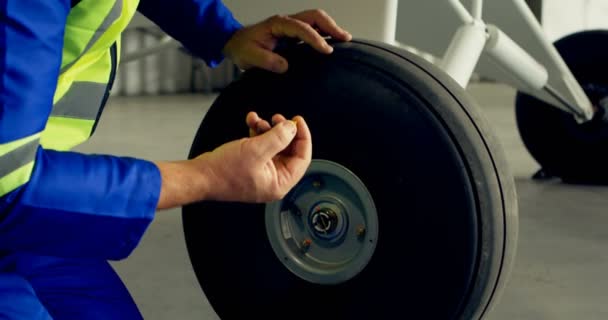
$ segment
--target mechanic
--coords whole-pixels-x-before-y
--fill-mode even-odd
[[[141,315],[127,290],[107,261],[124,259],[134,250],[157,211],[203,200],[251,202],[266,202],[280,199],[301,179],[311,161],[312,147],[310,132],[303,117],[287,118],[275,114],[270,123],[251,111],[245,118],[251,134],[187,161],[159,162],[105,155],[87,155],[68,151],[86,140],[93,133],[109,94],[119,60],[120,36],[137,10],[211,66],[216,66],[226,56],[243,69],[257,67],[280,73],[287,71],[288,62],[272,51],[281,37],[298,38],[326,55],[333,51],[322,34],[345,42],[352,37],[321,10],[311,10],[288,16],[275,16],[254,25],[242,27],[220,0],[71,0],[0,0],[0,319],[140,319]]]

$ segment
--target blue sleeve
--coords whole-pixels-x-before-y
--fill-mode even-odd
[[[220,63],[224,58],[221,51],[234,32],[241,28],[242,26],[220,0],[141,0],[137,10],[155,23],[168,34],[180,42],[189,50],[204,60],[212,67]]]
[[[157,167],[152,163],[136,159],[53,151],[38,146],[32,154],[33,168],[27,182],[16,189],[0,197],[0,251],[24,251],[53,256],[119,259],[128,256],[138,243],[145,230],[153,218],[160,191],[161,178]],[[36,134],[43,130],[51,110],[60,66],[66,17],[70,9],[70,0],[0,0],[0,153],[13,142]],[[0,172],[4,171],[17,155],[0,155]]]

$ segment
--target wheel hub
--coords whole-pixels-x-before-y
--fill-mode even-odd
[[[320,237],[330,237],[334,236],[336,231],[339,220],[338,216],[331,208],[325,207],[317,207],[311,215],[311,223],[313,227],[315,234]]]
[[[268,238],[276,255],[292,273],[309,282],[321,284],[336,284],[349,280],[360,272],[370,260],[375,249],[378,235],[377,213],[372,198],[364,184],[356,175],[337,163],[324,160],[313,160],[309,170],[304,178],[283,200],[266,205],[266,229]]]

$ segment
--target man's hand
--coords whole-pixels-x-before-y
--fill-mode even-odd
[[[344,41],[349,41],[353,38],[348,32],[339,27],[336,23],[328,14],[321,10],[310,10],[288,16],[274,16],[254,25],[242,28],[234,34],[224,47],[223,53],[242,69],[256,67],[279,73],[287,71],[289,65],[283,57],[273,52],[280,38],[286,37],[299,39],[307,43],[320,52],[328,54],[334,50],[326,41],[321,34],[326,34],[337,40]]]
[[[245,202],[256,203],[268,202],[280,199],[302,178],[311,162],[312,150],[312,140],[310,131],[304,119],[298,116],[289,121],[279,114],[272,117],[273,127],[266,121],[259,118],[257,114],[250,112],[247,117],[246,122],[250,129],[250,137],[229,142],[192,160],[176,162],[161,162],[157,164],[161,172],[163,183],[158,208],[160,209],[178,206],[197,201],[206,200]]]

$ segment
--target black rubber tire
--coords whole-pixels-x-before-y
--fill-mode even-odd
[[[213,308],[222,319],[262,318],[267,319],[478,319],[488,311],[504,286],[515,252],[517,232],[517,206],[514,185],[496,140],[466,94],[454,81],[432,65],[412,54],[384,44],[355,41],[349,43],[335,43],[333,55],[321,55],[304,45],[290,46],[282,52],[290,63],[290,70],[283,76],[257,70],[247,72],[220,95],[202,122],[191,149],[191,157],[248,134],[243,122],[247,111],[254,109],[265,119],[278,112],[290,116],[302,114],[313,132],[313,158],[330,160],[346,166],[364,182],[374,198],[379,217],[379,235],[376,252],[367,267],[356,277],[342,284],[327,286],[311,284],[290,273],[275,255],[266,236],[264,220],[264,205],[206,202],[185,206],[183,212],[184,229],[189,255],[199,282]]]
[[[598,113],[592,121],[582,124],[578,124],[572,115],[548,104],[532,96],[519,92],[516,98],[516,117],[520,135],[529,152],[544,170],[560,178],[565,182],[585,184],[608,184],[608,127],[608,123],[600,120],[602,114]],[[556,41],[555,46],[578,81],[586,91],[593,103],[596,103],[608,93],[608,31],[598,30],[576,33]],[[604,87],[603,93],[596,90]]]

